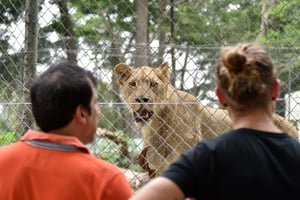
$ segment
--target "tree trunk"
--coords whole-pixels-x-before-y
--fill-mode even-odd
[[[268,5],[267,1],[262,1],[261,19],[260,31],[258,37],[263,37],[265,36],[268,24],[268,14],[267,9],[268,11]]]
[[[175,50],[175,24],[174,11],[175,3],[174,5],[174,0],[170,0],[171,7],[170,14],[170,27],[171,31],[170,35],[171,53],[171,71],[172,71],[171,75],[171,79],[170,81],[172,85],[175,85],[176,77],[176,67]]]
[[[158,66],[164,62],[165,43],[165,39],[166,33],[164,23],[167,15],[166,11],[166,7],[167,3],[166,0],[162,0],[158,1],[159,6],[159,10],[163,11],[162,12],[161,16],[159,17],[157,21],[158,21],[158,38],[159,42],[158,57],[157,63],[156,65]]]
[[[23,97],[25,102],[30,102],[30,88],[36,73],[37,54],[38,40],[38,16],[39,0],[26,0],[25,21],[25,42],[24,40],[25,45],[24,50],[25,54],[24,59],[23,82]],[[23,125],[22,130],[17,130],[24,134],[27,130],[33,126],[34,119],[31,110],[30,105],[25,104],[23,111],[23,121],[22,119]]]
[[[136,52],[135,65],[138,66],[147,65],[148,63],[148,0],[137,0],[136,3]]]
[[[261,18],[260,31],[258,35],[258,38],[265,37],[266,35],[267,30],[269,25],[269,15],[268,11],[277,3],[278,3],[278,0],[265,0],[263,1],[262,1]]]
[[[77,63],[77,57],[78,51],[76,38],[75,38],[73,29],[73,25],[71,17],[68,11],[67,4],[68,1],[66,0],[60,0],[58,1],[58,5],[61,15],[61,19],[62,25],[64,29],[64,34],[65,46],[66,50],[67,58],[69,61],[72,61]]]

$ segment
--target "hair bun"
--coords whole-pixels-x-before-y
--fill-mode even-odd
[[[241,52],[237,49],[234,48],[234,49],[225,48],[221,51],[224,51],[220,54],[222,55],[222,60],[224,64],[225,67],[232,73],[238,73],[242,71],[244,65],[246,64],[247,60],[247,59],[243,52]]]
[[[218,64],[217,72],[218,84],[221,89],[227,93],[231,100],[240,104],[244,104],[251,103],[253,98],[260,99],[262,105],[268,99],[270,99],[270,92],[276,79],[276,74],[270,57],[266,51],[259,45],[254,43],[241,43],[234,46],[230,46],[221,48],[220,57]]]

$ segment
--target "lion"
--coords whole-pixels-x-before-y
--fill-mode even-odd
[[[225,133],[231,129],[231,121],[226,110],[222,109],[203,106],[196,97],[184,91],[179,90],[173,87],[170,82],[170,77],[169,66],[166,61],[157,68],[146,66],[136,68],[129,66],[124,63],[120,63],[115,66],[114,71],[118,78],[118,82],[120,86],[121,94],[125,101],[129,106],[137,126],[141,131],[142,136],[144,143],[144,149],[141,154],[140,165],[148,172],[151,177],[161,174],[179,155],[187,150],[200,141],[216,137],[221,134]],[[291,123],[278,115],[274,113],[274,122],[285,132],[296,138],[298,137],[298,131]]]

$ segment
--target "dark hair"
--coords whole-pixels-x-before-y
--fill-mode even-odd
[[[259,44],[253,43],[241,43],[234,46],[221,48],[220,57],[217,67],[217,77],[218,87],[224,91],[233,102],[242,107],[245,105],[265,105],[272,99],[271,94],[273,85],[277,77],[271,58],[266,51]]]
[[[31,88],[30,93],[33,114],[37,124],[41,129],[42,131],[46,132],[64,127],[66,125],[70,122],[78,105],[82,106],[91,114],[91,109],[90,104],[93,93],[93,87],[96,87],[97,81],[91,72],[80,67],[76,64],[71,62],[65,62],[50,67],[36,79]]]

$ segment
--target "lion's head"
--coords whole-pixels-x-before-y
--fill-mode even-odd
[[[119,83],[121,88],[121,93],[124,99],[130,107],[133,113],[134,118],[137,123],[145,123],[150,121],[152,117],[155,113],[156,108],[165,101],[166,97],[169,80],[169,68],[168,63],[164,63],[156,68],[145,66],[134,68],[123,63],[120,63],[115,66],[114,70],[118,78]]]

